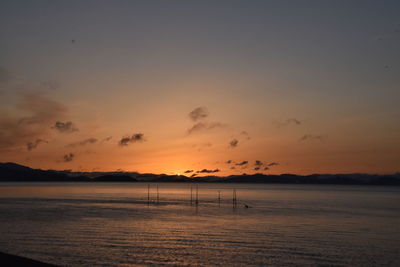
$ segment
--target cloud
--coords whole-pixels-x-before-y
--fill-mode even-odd
[[[218,122],[200,122],[195,124],[189,129],[188,130],[188,134],[192,134],[198,132],[215,129],[222,128],[226,127],[226,125]]]
[[[204,149],[210,148],[214,145],[213,144],[209,142],[205,142],[205,143],[196,144],[192,145],[193,148],[197,148],[198,151],[202,151]]]
[[[229,169],[233,169],[232,170],[237,168],[234,166],[233,166]]]
[[[112,138],[112,136],[108,136],[110,137],[107,137],[101,140],[100,143],[102,143],[110,141]]]
[[[81,141],[73,143],[67,145],[67,147],[72,147],[83,146],[89,144],[93,144],[97,142],[99,140],[95,138],[87,138],[89,139],[85,139]]]
[[[36,93],[28,93],[23,95],[22,101],[17,104],[17,106],[20,110],[28,112],[32,114],[31,116],[26,116],[19,119],[18,124],[32,125],[35,124],[42,124],[50,121],[54,117],[62,115],[66,112],[66,108],[62,104],[58,103],[39,93],[35,94]]]
[[[225,162],[227,163],[225,164],[230,164],[234,161],[231,160],[229,160]]]
[[[239,166],[247,165],[248,163],[248,161],[243,161],[239,163],[234,164],[236,165]]]
[[[282,127],[290,125],[297,125],[297,126],[302,124],[302,121],[299,120],[295,118],[290,118],[284,121],[276,122],[275,121],[275,125],[278,127]]]
[[[189,177],[194,177],[198,175],[194,173]]]
[[[324,137],[319,135],[316,135],[307,134],[303,135],[300,139],[300,141],[323,141]]]
[[[276,162],[272,162],[272,163],[267,164],[267,166],[271,166],[269,167],[273,166],[277,166],[280,164]]]
[[[260,167],[255,167],[254,170],[256,170],[256,171],[260,170]]]
[[[122,146],[128,146],[130,143],[143,142],[145,141],[144,134],[142,133],[136,133],[131,136],[126,136],[121,138],[119,142],[119,145]]]
[[[66,162],[71,162],[75,157],[76,156],[72,153],[67,153],[69,154],[65,154],[63,157],[63,161]]]
[[[28,142],[26,145],[28,151],[30,151],[36,148],[39,144],[44,143],[49,143],[45,140],[41,139],[36,139],[36,140],[32,142]]]
[[[189,135],[197,132],[201,132],[214,129],[222,128],[226,127],[226,125],[222,123],[218,122],[211,122],[203,120],[210,116],[209,115],[208,110],[204,107],[198,107],[189,113],[189,117],[195,124],[191,125],[193,126],[186,131]]]
[[[248,140],[252,139],[251,138],[248,132],[246,131],[242,131],[240,134],[246,138]]]
[[[198,107],[189,113],[189,117],[192,121],[196,121],[201,120],[209,116],[208,110],[204,107]]]
[[[79,130],[75,127],[75,125],[70,121],[62,122],[57,120],[52,128],[62,133],[71,133],[77,131]]]
[[[56,120],[65,117],[67,113],[67,109],[63,104],[59,103],[40,93],[24,93],[20,95],[19,101],[15,106],[16,110],[16,114],[28,114],[23,116],[13,115],[6,112],[0,112],[0,149],[15,149],[25,145],[33,140],[42,139],[50,132],[50,127],[54,122]]]
[[[269,167],[264,167],[264,170],[269,170]]]
[[[183,173],[192,173],[194,171],[192,170],[187,170]]]
[[[288,120],[287,118],[287,122],[286,120],[287,124],[293,123],[291,124],[300,125],[302,124],[302,122],[295,118],[289,118]]]
[[[236,139],[234,139],[230,141],[229,144],[231,148],[234,148],[238,146],[239,141]]]
[[[256,160],[254,165],[257,166],[262,166],[263,164],[263,162],[259,160]]]
[[[202,170],[195,172],[198,173],[213,173],[220,172],[220,170],[218,169],[210,170],[206,169],[202,169]]]

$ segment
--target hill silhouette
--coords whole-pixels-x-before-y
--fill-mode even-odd
[[[353,185],[400,185],[400,174],[323,174],[301,175],[290,174],[272,175],[266,175],[261,173],[248,175],[233,175],[224,177],[212,176],[205,176],[192,178],[182,175],[152,174],[150,173],[141,174],[136,172],[78,172],[35,169],[14,163],[9,162],[7,163],[0,163],[0,182],[44,182],[42,181],[51,182],[211,182],[234,183],[258,183],[281,184],[330,184]]]

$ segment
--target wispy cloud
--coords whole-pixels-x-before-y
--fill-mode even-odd
[[[307,134],[303,135],[300,139],[300,141],[323,141],[324,137],[320,135],[316,135]]]
[[[99,141],[97,140],[99,139],[93,138],[89,138],[85,139],[81,141],[75,142],[67,145],[67,147],[73,147],[84,146],[88,144],[93,144]]]
[[[109,136],[105,138],[100,141],[100,143],[102,143],[110,141],[112,138],[112,136]]]
[[[26,145],[28,151],[30,151],[36,148],[37,148],[38,145],[42,143],[49,143],[45,140],[41,139],[36,139],[36,140],[32,142],[28,142]]]
[[[235,165],[239,166],[243,166],[248,164],[248,161],[243,161],[235,164]]]
[[[229,144],[230,147],[233,148],[237,147],[239,142],[237,139],[234,139],[230,141]]]
[[[122,146],[127,146],[132,143],[140,142],[144,142],[145,141],[144,134],[142,133],[136,133],[131,136],[126,136],[121,138],[119,142],[119,145]]]
[[[5,112],[0,112],[0,149],[14,149],[25,145],[33,140],[42,139],[49,133],[51,124],[59,118],[65,117],[67,113],[67,109],[63,104],[59,103],[40,93],[25,93],[20,95],[20,101],[15,106],[18,112],[28,114],[23,116],[14,116]]]
[[[192,121],[196,121],[204,119],[209,116],[209,114],[208,110],[204,107],[198,107],[189,113],[189,117]]]
[[[209,117],[209,113],[207,109],[204,107],[198,107],[189,113],[189,118],[196,123],[191,126],[187,131],[189,135],[194,133],[203,132],[210,130],[224,128],[227,126],[223,123],[219,122],[212,122],[205,120],[205,119]]]
[[[251,138],[248,132],[247,131],[243,131],[239,134],[245,138],[245,139],[250,140]]]
[[[291,124],[300,125],[303,123],[301,121],[295,118],[289,118],[288,120],[287,118],[287,122],[286,120],[287,124],[293,123]]]
[[[195,172],[198,173],[216,173],[221,171],[218,169],[211,170],[207,169],[202,169],[202,170]]]
[[[79,130],[78,129],[71,121],[62,122],[57,120],[52,128],[62,133],[71,133]]]
[[[280,127],[288,126],[289,125],[293,125],[298,126],[302,124],[302,121],[298,119],[294,118],[290,118],[284,121],[280,121],[274,122],[275,126]]]
[[[217,122],[200,122],[195,124],[189,129],[188,130],[188,134],[192,134],[194,133],[201,132],[214,129],[225,128],[226,126],[227,125]]]
[[[66,162],[71,162],[75,157],[76,156],[72,153],[67,153],[69,154],[65,154],[63,157],[63,161]]]
[[[254,164],[255,166],[259,166],[258,167],[263,165],[263,162],[259,160],[256,160]]]
[[[205,143],[193,144],[192,146],[193,148],[197,148],[198,151],[202,151],[202,150],[211,148],[213,145],[212,143],[208,142],[203,142]]]
[[[187,170],[183,173],[192,173],[194,171],[192,170]]]

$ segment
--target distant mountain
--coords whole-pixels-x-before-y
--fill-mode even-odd
[[[252,175],[236,175],[227,177],[223,182],[246,183],[268,183],[291,184],[331,184],[354,185],[400,185],[400,174],[381,175],[361,174],[315,174],[302,176],[298,175],[289,174],[273,175],[256,174]]]
[[[88,181],[88,177],[71,177],[64,173],[56,171],[50,170],[44,170],[34,169],[14,163],[0,163],[0,181],[16,182],[21,181]]]
[[[134,178],[130,176],[126,175],[112,174],[108,174],[110,175],[104,175],[93,178],[92,177],[92,181],[97,182],[137,182],[137,179]]]
[[[211,176],[190,178],[182,175],[150,174],[152,173],[141,174],[134,172],[77,172],[63,171],[34,169],[14,163],[0,163],[0,182],[38,181],[57,182],[153,182],[212,182],[235,183],[258,183],[291,184],[330,184],[353,185],[393,185],[400,186],[400,174],[375,175],[367,174],[315,174],[302,176],[292,174],[270,175],[260,174],[244,175],[235,175],[224,177]]]

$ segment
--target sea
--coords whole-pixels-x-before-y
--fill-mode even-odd
[[[62,266],[363,266],[400,266],[400,187],[372,186],[257,184],[214,183],[145,183],[75,182],[65,183],[20,182],[16,183],[0,183],[0,251]]]

